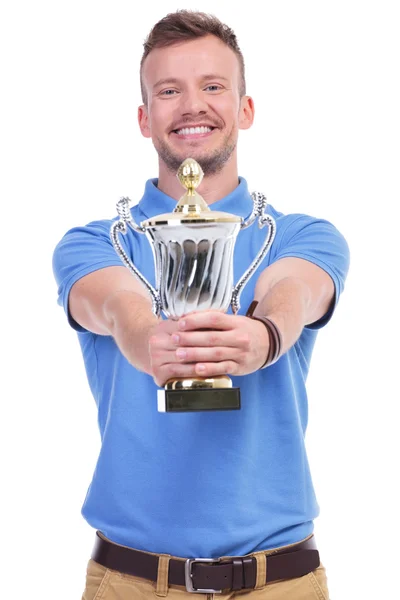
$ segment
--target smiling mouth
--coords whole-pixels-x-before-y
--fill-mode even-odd
[[[183,136],[193,136],[204,135],[210,133],[216,129],[215,127],[203,126],[199,126],[197,127],[186,127],[179,129],[173,130],[172,134],[173,133]]]

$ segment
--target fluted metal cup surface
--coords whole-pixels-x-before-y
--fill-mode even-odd
[[[236,237],[240,227],[239,222],[227,223],[200,224],[172,225],[168,227],[157,226],[148,228],[146,234],[152,243],[156,265],[157,284],[164,313],[169,317],[176,319],[192,311],[212,309],[227,311],[231,302],[233,285],[233,254]]]

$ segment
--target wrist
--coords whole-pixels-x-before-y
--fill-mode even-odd
[[[107,321],[108,329],[109,333],[114,339],[121,352],[134,367],[151,375],[151,365],[149,351],[149,340],[159,320],[152,312],[149,300],[140,294],[126,290],[122,290],[114,292],[108,296],[103,305],[104,314]]]
[[[258,301],[252,301],[246,314],[247,317],[260,322],[265,326],[268,334],[269,342],[267,355],[264,364],[259,368],[263,369],[273,364],[278,361],[282,353],[283,343],[281,332],[274,320],[269,317],[261,315],[254,315],[254,311],[258,304]]]

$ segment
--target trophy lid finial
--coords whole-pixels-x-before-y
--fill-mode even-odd
[[[191,158],[186,158],[183,162],[178,169],[177,176],[180,182],[189,192],[195,190],[200,184],[204,176],[204,173],[200,165],[195,160]]]
[[[197,161],[191,158],[187,158],[181,164],[177,172],[177,176],[181,184],[186,188],[186,192],[180,199],[174,211],[175,212],[194,215],[199,215],[205,211],[209,211],[210,210],[204,199],[195,191],[203,179],[204,173],[201,167]]]

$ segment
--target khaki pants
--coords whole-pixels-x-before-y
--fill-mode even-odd
[[[168,586],[167,579],[169,557],[162,556],[159,564],[158,579],[157,583],[118,572],[106,568],[90,559],[88,564],[85,590],[81,600],[160,600],[164,597],[168,600],[231,600],[329,600],[325,568],[321,566],[313,572],[299,578],[261,585],[252,590],[247,590],[217,594],[189,594],[183,586]],[[265,568],[267,568],[265,557],[270,553],[255,553],[258,568],[257,573],[257,580],[265,580]]]

